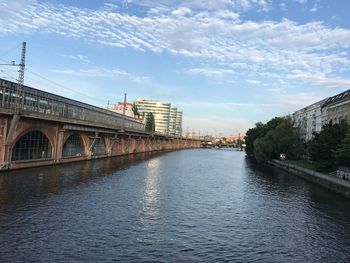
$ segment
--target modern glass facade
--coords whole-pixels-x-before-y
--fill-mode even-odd
[[[176,124],[177,112],[177,108],[171,108],[170,110],[169,127],[169,135],[174,136],[176,135]]]
[[[172,136],[181,136],[182,126],[182,112],[178,112],[176,107],[171,107],[170,103],[155,100],[137,99],[135,102],[139,113],[147,118],[147,113],[153,113],[155,121],[155,132],[165,134]]]
[[[170,107],[170,103],[163,102],[154,100],[149,100],[139,99],[135,102],[138,109],[139,113],[143,115],[147,118],[147,113],[153,113],[155,121],[155,132],[164,134],[168,134],[169,132]]]
[[[182,118],[183,112],[181,111],[177,111],[176,120],[176,129],[175,136],[182,136]]]

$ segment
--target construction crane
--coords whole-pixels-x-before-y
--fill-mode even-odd
[[[22,90],[24,83],[24,76],[25,66],[26,46],[26,42],[22,42],[21,59],[21,60],[20,64],[16,64],[14,60],[10,63],[4,64],[0,64],[0,65],[15,66],[19,66],[19,70],[18,71],[19,75],[17,81],[18,84],[16,90],[16,99],[15,97],[16,110],[19,111],[20,109],[21,100],[22,94]],[[22,100],[24,99],[23,97]]]

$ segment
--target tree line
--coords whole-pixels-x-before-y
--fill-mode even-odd
[[[300,129],[294,126],[292,118],[288,117],[275,117],[265,124],[260,122],[256,123],[254,128],[248,130],[245,137],[246,147],[245,149],[247,156],[259,163],[265,163],[270,160],[279,158],[281,153],[285,154],[287,159],[292,160],[302,160],[312,163],[316,170],[326,172],[334,170],[339,166],[345,166],[350,167],[350,133],[349,124],[345,121],[341,121],[335,125],[331,122],[323,126],[321,133],[314,133],[312,140],[307,142],[302,138]]]

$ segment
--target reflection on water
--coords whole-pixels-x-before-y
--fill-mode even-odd
[[[145,186],[143,202],[143,211],[149,216],[156,216],[157,212],[159,193],[159,184],[158,179],[159,181],[160,158],[156,158],[156,159],[149,160],[147,164],[147,173],[145,179]]]
[[[234,262],[350,262],[350,201],[328,190],[276,169],[267,167],[258,167],[246,160],[244,152],[198,149],[151,155],[142,154],[15,171],[0,174],[0,262]]]
[[[96,177],[107,176],[111,173],[139,162],[156,155],[141,153],[139,154],[103,159],[65,164],[57,166],[51,166],[27,169],[8,172],[0,173],[0,206],[17,202],[24,202],[34,197],[43,196],[59,192],[66,188],[73,187],[76,185],[83,184]]]

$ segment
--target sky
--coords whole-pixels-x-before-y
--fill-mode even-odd
[[[40,89],[101,107],[122,101],[125,92],[129,101],[142,98],[166,101],[183,111],[183,130],[227,136],[245,132],[257,122],[265,122],[274,117],[286,115],[329,96],[333,96],[350,88],[350,15],[350,0],[207,0],[97,0],[93,1],[77,0],[0,0],[0,63],[4,64],[14,60],[19,63],[22,40],[27,42],[25,84]],[[0,65],[0,77],[14,81],[18,75],[18,67]]]

